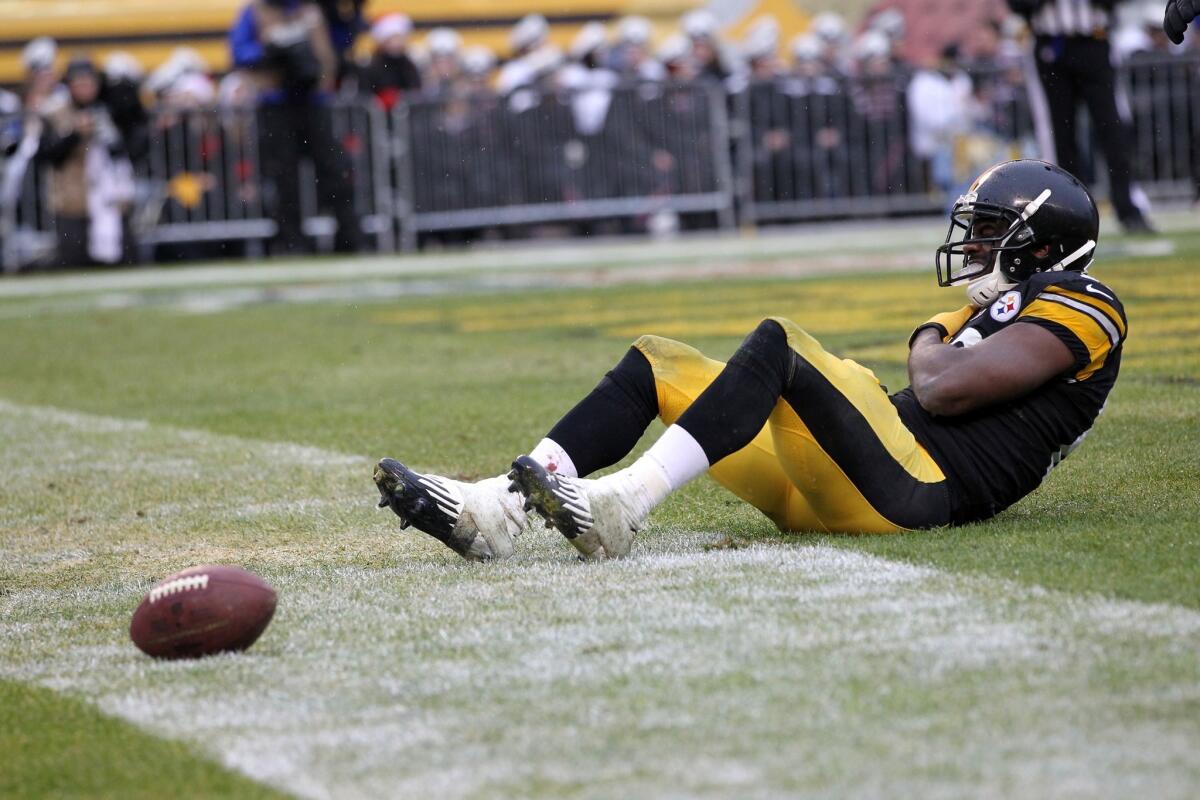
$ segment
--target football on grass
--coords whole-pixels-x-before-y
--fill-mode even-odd
[[[170,659],[199,657],[220,652],[244,650],[254,643],[270,622],[276,607],[276,592],[261,577],[235,566],[208,565],[190,568],[163,579],[152,588],[135,611],[130,626],[130,636],[139,649],[153,657]]]

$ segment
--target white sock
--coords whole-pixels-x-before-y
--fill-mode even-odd
[[[702,447],[687,430],[672,424],[638,461],[651,459],[664,473],[669,483],[671,491],[677,490],[695,478],[707,471],[710,465]]]
[[[543,438],[529,454],[531,458],[544,467],[548,472],[573,478],[578,478],[578,472],[571,458],[559,444],[548,438]]]
[[[702,448],[690,433],[677,425],[671,425],[649,450],[626,469],[616,473],[612,477],[631,481],[636,488],[635,495],[639,505],[644,506],[638,510],[646,515],[670,494],[706,471],[710,465]]]

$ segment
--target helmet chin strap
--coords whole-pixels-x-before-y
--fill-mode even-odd
[[[971,303],[975,306],[981,308],[990,304],[996,300],[1001,293],[1016,286],[1015,282],[1008,281],[1001,271],[998,262],[991,272],[970,282],[967,286],[966,293]]]
[[[970,282],[967,286],[967,295],[972,304],[978,307],[989,305],[997,299],[1001,293],[1014,287],[1018,284],[1008,280],[1001,270],[998,257],[992,271]],[[1042,270],[1044,272],[1065,270],[1070,265],[1090,254],[1096,247],[1095,240],[1088,240],[1086,243],[1053,265]],[[1086,265],[1082,268],[1086,270]]]
[[[967,287],[967,295],[973,305],[982,307],[991,303],[1004,291],[1014,287],[1016,283],[1009,281],[1000,270],[998,254],[992,253],[995,264],[992,271],[970,282]],[[1005,233],[1001,241],[1001,246],[1005,246],[1052,195],[1051,189],[1047,188],[1027,204]],[[1088,251],[1084,250],[1069,257],[1055,267],[1059,269]],[[1094,247],[1094,242],[1090,244]]]

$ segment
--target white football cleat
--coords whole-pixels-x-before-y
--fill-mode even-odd
[[[635,483],[618,473],[596,480],[574,478],[550,473],[534,459],[524,455],[516,459],[508,476],[512,481],[509,491],[520,493],[525,499],[524,511],[535,510],[546,522],[547,526],[558,530],[581,552],[583,559],[620,558],[628,554],[637,531],[643,527],[652,506],[638,492]]]
[[[420,474],[393,459],[386,458],[380,461],[374,472],[374,480],[381,495],[379,508],[388,507],[401,519],[401,529],[412,526],[438,539],[465,559],[479,561],[508,558],[515,551],[515,539],[528,527],[528,519],[523,511],[521,499],[508,491],[508,479],[502,476],[471,483],[452,480],[441,476]]]

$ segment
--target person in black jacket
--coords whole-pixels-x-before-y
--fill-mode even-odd
[[[391,14],[382,18],[372,27],[371,34],[376,44],[376,50],[362,77],[362,87],[365,92],[374,95],[385,109],[390,110],[403,94],[420,90],[422,83],[420,71],[407,52],[408,40],[412,27],[411,19],[401,14]]]

